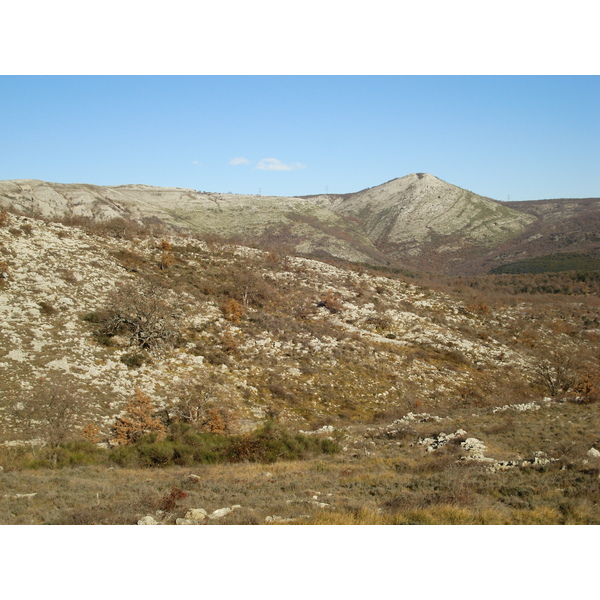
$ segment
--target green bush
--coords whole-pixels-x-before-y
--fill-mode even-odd
[[[15,468],[34,469],[71,467],[82,465],[105,465],[112,464],[127,468],[147,468],[233,462],[254,462],[271,463],[281,460],[299,460],[322,454],[333,454],[340,450],[338,444],[332,440],[290,432],[269,422],[262,427],[248,434],[231,436],[197,430],[190,424],[175,421],[166,436],[162,437],[156,433],[143,435],[133,443],[106,449],[84,440],[65,443],[52,448],[42,448],[34,452],[29,448],[12,449],[11,463]]]
[[[120,361],[129,367],[133,369],[141,367],[144,363],[146,358],[143,354],[139,353],[127,353],[120,356]]]
[[[268,421],[264,426],[245,436],[241,436],[233,440],[229,447],[225,451],[225,459],[230,462],[239,462],[243,461],[272,463],[278,460],[294,460],[307,458],[310,456],[325,453],[329,454],[339,451],[339,446],[331,440],[300,434],[292,434]]]

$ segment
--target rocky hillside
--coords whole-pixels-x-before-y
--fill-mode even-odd
[[[375,246],[396,262],[409,267],[437,271],[441,266],[450,271],[461,270],[461,263],[473,256],[490,250],[524,232],[536,220],[533,216],[512,209],[497,202],[449,184],[429,174],[419,172],[343,198],[333,198],[329,205],[335,212],[360,221]]]
[[[593,298],[571,300],[541,308],[539,302],[511,301],[493,306],[466,291],[450,294],[431,290],[397,276],[378,276],[364,269],[341,268],[313,260],[265,252],[240,246],[205,242],[189,236],[119,238],[89,234],[80,229],[20,216],[5,215],[0,232],[0,346],[2,438],[22,439],[31,423],[24,418],[27,402],[42,390],[67,391],[79,409],[73,427],[94,423],[108,436],[110,425],[137,388],[143,390],[164,407],[192,396],[203,406],[224,410],[235,429],[248,430],[275,414],[286,423],[302,428],[340,421],[369,421],[380,415],[472,404],[505,404],[506,398],[534,398],[566,388],[566,363],[571,362],[570,376],[594,363],[597,308]]]
[[[0,181],[0,206],[23,214],[74,223],[86,219],[107,223],[119,221],[145,227],[160,225],[173,232],[185,232],[267,249],[283,249],[309,257],[334,258],[357,263],[451,274],[479,274],[508,263],[559,252],[598,253],[598,226],[600,203],[597,199],[508,203],[500,203],[449,184],[429,174],[420,173],[406,176],[373,188],[350,194],[297,197],[270,197],[212,193],[180,188],[163,188],[141,185],[106,187],[83,184],[61,184],[30,180]]]
[[[180,231],[241,241],[264,246],[287,245],[304,254],[333,256],[349,261],[382,264],[389,262],[386,256],[379,252],[357,223],[352,223],[311,199],[211,193],[179,188],[162,188],[143,185],[130,185],[107,187],[78,184],[58,184],[32,180],[0,181],[0,207],[21,211],[25,214],[55,219],[72,219],[90,218],[99,221],[121,219],[141,225],[162,224],[172,231]]]
[[[598,338],[600,301],[585,282],[570,294],[490,294],[492,275],[481,279],[487,292],[477,292],[477,278],[434,289],[421,281],[378,268],[341,267],[319,261],[182,235],[154,235],[117,228],[86,229],[0,212],[0,488],[0,523],[23,524],[369,524],[433,523],[502,524],[599,523],[600,471]],[[118,440],[134,407],[152,407],[152,419],[143,420],[148,435],[120,446]],[[152,437],[160,424],[166,438]]]

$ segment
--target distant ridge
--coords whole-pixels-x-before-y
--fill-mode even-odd
[[[452,274],[469,274],[489,271],[510,263],[562,252],[571,252],[595,255],[600,249],[600,200],[596,198],[530,201],[526,202],[499,202],[450,184],[429,173],[413,173],[355,193],[286,197],[201,192],[193,189],[132,184],[113,186],[54,183],[37,180],[0,181],[0,207],[49,219],[59,219],[84,217],[95,220],[122,219],[140,224],[159,223],[175,231],[214,236],[260,247],[284,247],[291,251],[308,256]]]

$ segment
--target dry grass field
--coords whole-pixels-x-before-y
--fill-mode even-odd
[[[206,519],[200,524],[256,525],[261,524],[364,524],[369,525],[418,524],[600,524],[600,457],[590,455],[589,432],[600,432],[598,405],[549,402],[535,410],[455,412],[442,419],[398,425],[353,426],[333,432],[343,450],[306,459],[265,463],[251,462],[139,468],[112,466],[83,466],[10,470],[9,466],[1,473],[0,522],[9,524],[134,524],[149,514],[160,524],[174,524],[191,509],[204,508],[209,514],[218,509],[239,506],[222,518]],[[485,456],[497,462],[470,459],[463,440],[474,437],[486,443]],[[448,434],[461,430],[465,432],[431,452],[418,440],[434,439],[442,432]],[[3,463],[10,465],[10,457],[4,449]],[[17,450],[12,449],[15,468]]]

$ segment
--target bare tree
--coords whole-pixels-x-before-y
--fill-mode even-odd
[[[214,431],[216,421],[222,422],[222,431],[228,431],[233,425],[233,419],[227,402],[228,392],[226,386],[215,376],[208,376],[202,382],[192,381],[186,381],[173,386],[166,406],[164,410],[168,422],[179,421],[189,423],[200,429]]]
[[[151,349],[161,345],[172,343],[176,340],[179,334],[178,321],[182,316],[181,310],[177,310],[164,299],[164,290],[148,282],[141,282],[137,284],[127,284],[119,288],[110,304],[101,316],[101,324],[100,333],[109,336],[123,334],[128,336],[131,344],[143,349]]]
[[[554,351],[549,354],[548,358],[540,360],[536,366],[536,370],[539,383],[547,389],[550,395],[554,397],[561,393],[565,393],[572,389],[577,380],[577,375],[573,358],[564,352]]]
[[[66,385],[55,382],[50,382],[43,379],[31,390],[25,391],[13,406],[10,412],[15,422],[17,431],[24,439],[32,443],[38,440],[54,449],[70,439],[78,429],[80,415],[82,404],[78,392],[71,389]]]

